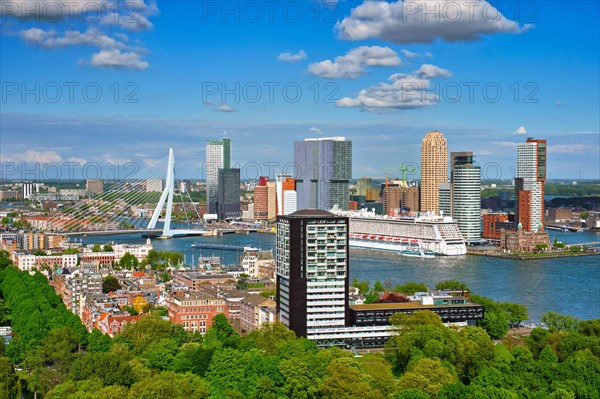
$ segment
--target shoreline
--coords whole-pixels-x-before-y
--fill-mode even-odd
[[[600,256],[600,252],[594,252],[572,253],[540,254],[514,254],[494,252],[485,252],[471,251],[467,250],[467,255],[471,255],[486,256],[490,257],[510,259],[521,260],[536,260],[543,259],[566,258],[570,257],[593,256]]]

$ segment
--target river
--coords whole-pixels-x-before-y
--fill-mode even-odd
[[[523,303],[529,310],[530,320],[538,322],[543,313],[550,311],[573,315],[582,319],[600,318],[600,256],[594,256],[530,260],[517,260],[469,255],[458,257],[415,258],[384,251],[352,249],[350,255],[350,279],[355,277],[360,280],[381,281],[389,280],[394,285],[409,281],[422,282],[433,288],[436,282],[451,279],[465,282],[473,292],[496,300]],[[249,235],[232,234],[221,237],[194,237],[166,240],[152,239],[155,250],[180,252],[184,254],[185,262],[190,264],[200,256],[217,255],[223,257],[223,263],[232,264],[238,262],[240,254],[226,251],[193,249],[192,243],[213,243],[242,246],[247,245],[268,249],[274,248],[275,235],[254,233]],[[555,238],[568,244],[582,242],[600,241],[600,234],[589,232],[576,233],[550,231],[551,242]],[[138,235],[100,236],[83,237],[83,243],[110,242],[144,243],[144,239]]]

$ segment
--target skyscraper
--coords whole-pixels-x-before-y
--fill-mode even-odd
[[[439,199],[438,192],[440,183],[444,183],[448,181],[448,153],[446,140],[440,132],[435,131],[427,133],[425,137],[422,141],[421,156],[421,190],[420,199],[421,201],[420,210],[438,212],[439,210]]]
[[[327,210],[336,205],[347,210],[349,199],[349,187],[352,176],[352,142],[342,137],[335,137],[331,138],[307,139],[294,143],[294,152],[296,188],[297,192],[297,209],[320,209]]]
[[[460,231],[466,240],[477,240],[481,238],[481,171],[480,167],[473,164],[473,152],[451,152],[451,214],[454,220],[456,221]]]
[[[240,202],[240,169],[227,169],[221,168],[218,172],[217,196],[216,205],[218,218],[222,220],[232,218],[237,218],[241,217]]]
[[[544,189],[546,177],[546,140],[537,140],[532,138],[528,138],[525,143],[519,143],[517,146],[517,176],[515,180],[515,192],[517,221],[522,228],[527,231],[534,231],[543,230],[544,216]]]
[[[225,137],[221,141],[213,140],[208,140],[206,144],[206,179],[207,207],[208,213],[212,214],[217,213],[217,207],[216,203],[217,199],[219,169],[230,169],[231,165],[231,143],[230,138]]]
[[[297,209],[297,196],[295,179],[290,175],[279,174],[276,177],[277,205],[277,215],[286,215],[295,212]]]
[[[350,325],[348,301],[349,278],[348,269],[349,250],[348,239],[348,218],[335,215],[325,210],[304,209],[285,216],[277,216],[276,254],[277,274],[277,308],[280,321],[299,336],[310,338],[318,334],[320,329],[343,327]]]

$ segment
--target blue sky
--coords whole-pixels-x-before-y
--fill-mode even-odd
[[[441,130],[447,138],[450,151],[474,151],[486,177],[512,178],[517,143],[530,136],[549,140],[548,170],[551,178],[600,178],[599,74],[599,6],[597,1],[513,1],[493,2],[444,1],[232,2],[213,1],[113,2],[106,0],[79,0],[67,4],[53,0],[1,1],[0,70],[2,86],[0,133],[0,152],[4,176],[17,175],[36,162],[96,162],[105,167],[134,162],[142,167],[166,156],[169,146],[175,149],[178,176],[201,178],[205,141],[226,134],[232,138],[233,160],[242,166],[254,163],[284,165],[292,160],[293,141],[307,137],[344,136],[353,140],[355,177],[384,175],[382,168],[419,161],[420,141],[427,131]]]

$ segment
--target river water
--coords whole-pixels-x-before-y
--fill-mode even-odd
[[[451,279],[465,282],[472,292],[498,300],[521,303],[528,307],[530,320],[538,322],[543,313],[550,311],[573,315],[582,319],[600,318],[600,256],[594,256],[530,260],[525,261],[469,255],[458,257],[447,257],[425,258],[405,257],[393,252],[358,249],[352,249],[350,255],[350,279],[388,281],[394,285],[409,281],[422,282],[433,288],[436,282]],[[195,249],[190,246],[194,243],[210,243],[243,246],[247,245],[268,249],[274,249],[275,235],[254,233],[249,235],[232,234],[221,237],[194,237],[166,240],[152,239],[155,250],[180,252],[184,254],[185,263],[190,264],[201,256],[217,255],[222,257],[225,264],[239,263],[240,253],[228,251]],[[569,243],[600,241],[600,234],[589,232],[574,233],[551,231],[550,238]],[[143,243],[144,239],[138,235],[120,236],[82,237],[84,243],[111,242]]]

